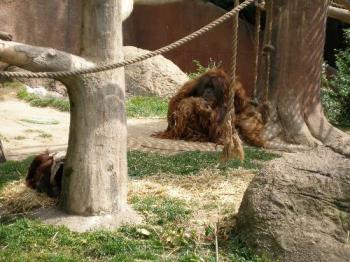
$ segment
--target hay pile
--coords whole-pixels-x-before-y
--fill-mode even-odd
[[[24,214],[29,212],[37,208],[44,208],[53,206],[57,204],[58,200],[49,197],[43,193],[39,193],[32,189],[28,188],[25,184],[24,180],[21,180],[10,183],[1,191],[0,196],[0,214]]]

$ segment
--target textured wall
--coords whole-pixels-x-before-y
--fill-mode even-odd
[[[14,37],[15,41],[23,42],[29,44],[51,47],[75,53],[79,53],[80,42],[81,12],[81,0],[0,0],[0,30],[11,33]]]
[[[0,0],[0,30],[13,34],[16,41],[37,45],[51,47],[78,54],[80,47],[81,13],[81,0]],[[124,45],[131,45],[150,50],[154,50],[192,32],[223,14],[225,11],[209,3],[205,3],[200,0],[184,0],[179,2],[159,5],[147,5],[139,4],[135,5],[133,13],[124,23]],[[231,43],[232,27],[231,23],[227,22],[205,35],[165,55],[186,72],[194,71],[193,59],[198,60],[205,66],[211,58],[218,62],[222,61],[224,67],[228,70],[231,56]],[[252,27],[241,21],[240,25],[239,38],[238,73],[249,90],[252,84],[252,76],[251,71],[253,58],[252,47]]]
[[[154,50],[172,42],[196,30],[224,14],[224,10],[209,3],[205,3],[200,0],[184,0],[179,2],[161,5],[144,5],[138,4],[134,6],[134,10],[131,16],[124,23],[124,45],[133,45],[145,49]],[[230,61],[232,54],[232,21],[223,24],[207,34],[165,55],[169,59],[176,63],[180,68],[186,72],[191,72],[196,68],[191,60],[199,60],[201,64],[206,65],[211,57],[216,61],[222,61],[224,68],[228,71],[230,67]],[[253,49],[253,35],[254,29],[248,24],[240,20],[239,39],[238,72],[241,79],[249,90],[252,88],[252,69],[254,56]]]

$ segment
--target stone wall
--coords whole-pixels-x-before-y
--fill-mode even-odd
[[[14,37],[15,41],[21,42],[29,44],[55,48],[77,54],[80,48],[81,9],[81,0],[0,0],[0,30],[11,33]]]

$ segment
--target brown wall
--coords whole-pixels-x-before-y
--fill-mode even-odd
[[[80,45],[81,13],[81,0],[0,0],[0,30],[13,34],[15,41],[23,42],[29,44],[56,48],[77,54],[79,53]],[[225,11],[211,4],[198,0],[184,0],[181,2],[163,5],[135,5],[133,13],[124,23],[124,45],[131,45],[150,50],[154,50],[172,42],[198,29],[225,13]],[[232,27],[230,21],[216,28],[211,32],[165,55],[169,59],[176,63],[184,72],[192,72],[195,68],[192,60],[198,60],[205,66],[211,58],[217,62],[222,61],[224,67],[228,72],[231,56],[231,43]],[[240,21],[239,39],[238,74],[249,90],[252,85],[252,62],[253,58],[252,47],[252,28],[243,21]]]
[[[224,10],[213,5],[199,0],[184,0],[181,2],[155,6],[143,5],[135,5],[133,13],[124,23],[124,45],[131,45],[150,50],[155,50],[176,40],[198,29],[224,14]],[[227,72],[229,71],[232,54],[232,22],[228,21],[214,29],[210,32],[191,42],[164,55],[177,64],[184,72],[191,72],[196,70],[192,60],[196,60],[200,61],[202,65],[207,65],[210,58],[218,62],[222,61],[224,67]],[[240,20],[239,35],[238,73],[242,81],[250,91],[252,89],[253,81],[252,69],[254,56],[253,49],[253,35],[254,29],[244,21]]]
[[[81,0],[0,0],[0,30],[11,33],[14,37],[14,41],[23,42],[29,44],[56,48],[77,54],[79,52],[80,40],[79,34],[81,25]]]

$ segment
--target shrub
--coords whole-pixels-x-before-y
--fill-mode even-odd
[[[321,98],[324,109],[327,116],[331,122],[337,125],[350,125],[350,58],[350,29],[344,30],[347,47],[343,50],[339,50],[336,55],[336,65],[338,70],[337,75],[327,80],[324,73],[322,75],[322,79]]]

